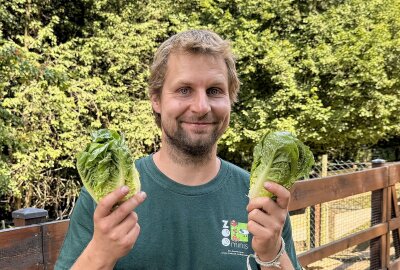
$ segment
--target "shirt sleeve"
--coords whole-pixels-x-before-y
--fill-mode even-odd
[[[290,216],[288,215],[286,219],[282,234],[282,236],[285,242],[285,249],[293,265],[294,269],[298,270],[302,270],[303,269],[298,260],[296,253],[293,239],[292,234],[292,229],[290,220]]]
[[[64,240],[61,250],[54,269],[59,270],[70,269],[92,238],[93,232],[93,215],[96,204],[83,186],[80,194],[71,216],[67,233]]]

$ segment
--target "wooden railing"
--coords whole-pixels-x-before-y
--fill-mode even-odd
[[[396,193],[395,184],[400,181],[400,163],[394,163],[392,164],[359,172],[357,172],[304,181],[297,182],[291,191],[292,195],[291,202],[289,208],[291,211],[328,202],[371,191],[371,208],[371,220],[378,221],[374,223],[368,228],[343,238],[309,250],[303,253],[299,254],[299,259],[302,265],[305,266],[351,247],[365,242],[370,240],[370,269],[400,269],[399,256],[395,261],[391,262],[389,257],[390,239],[390,232],[393,231],[393,240],[397,255],[399,252],[399,239],[400,217]]]
[[[395,184],[400,181],[400,162],[359,172],[297,182],[291,191],[292,197],[289,210],[293,211],[366,192],[371,192],[373,198],[371,214],[375,221],[369,228],[299,254],[299,259],[302,265],[305,266],[364,242],[370,241],[370,269],[400,269],[400,249],[399,233],[400,223],[400,213],[397,203]],[[69,220],[50,222],[10,229],[0,231],[0,269],[53,269],[57,257],[68,226]],[[391,230],[395,249],[396,259],[390,262],[389,253]]]
[[[0,269],[53,269],[56,261],[69,224],[69,220],[67,220],[53,222],[43,223],[10,229],[0,231]]]

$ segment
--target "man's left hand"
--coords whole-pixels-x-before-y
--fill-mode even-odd
[[[276,200],[266,197],[260,197],[251,199],[247,207],[248,215],[248,230],[253,236],[252,243],[252,247],[255,252],[262,261],[271,261],[276,257],[281,247],[281,237],[282,231],[288,212],[288,207],[290,199],[290,192],[282,186],[274,182],[265,182],[264,187],[276,196]]]

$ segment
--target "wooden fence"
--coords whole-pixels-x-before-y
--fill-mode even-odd
[[[66,232],[70,221],[66,220],[53,222],[43,223],[10,229],[0,231],[0,269],[53,269]]]
[[[374,221],[369,228],[347,236],[343,238],[309,250],[298,255],[302,265],[305,266],[351,247],[365,242],[370,240],[370,269],[400,269],[399,252],[399,242],[400,214],[397,202],[397,198],[395,184],[400,181],[400,162],[380,167],[358,172],[315,179],[305,181],[297,182],[291,191],[292,197],[289,210],[296,210],[328,202],[371,191],[372,196],[371,203],[372,203],[371,216]],[[389,257],[390,239],[390,232],[393,231],[393,240],[396,251],[397,259],[391,262]]]
[[[297,182],[291,191],[292,197],[289,210],[293,211],[339,199],[371,191],[373,199],[371,200],[372,206],[371,215],[374,221],[369,228],[324,245],[313,248],[298,255],[303,267],[353,246],[370,241],[370,269],[400,269],[400,243],[399,239],[400,213],[398,206],[395,184],[400,181],[400,162],[388,165],[384,163],[382,167],[357,172]],[[53,269],[60,248],[68,226],[68,220],[44,223],[0,231],[0,269]],[[391,262],[389,257],[390,239],[391,234],[394,242],[396,259]]]

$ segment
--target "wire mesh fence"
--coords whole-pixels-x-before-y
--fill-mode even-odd
[[[309,179],[322,177],[342,174],[346,173],[350,173],[367,169],[371,168],[371,162],[365,162],[343,161],[339,161],[335,160],[333,161],[329,161],[322,159],[314,165],[310,174]],[[323,171],[326,167],[325,172]]]
[[[314,248],[327,244],[371,227],[372,225],[380,222],[379,218],[374,215],[372,211],[371,205],[380,203],[379,198],[375,198],[370,191],[341,199],[308,207],[304,209],[294,211],[290,213],[293,227],[293,236],[297,253],[301,253]],[[379,265],[375,266],[370,264],[370,243],[369,241],[350,248],[307,266],[305,269],[361,269],[379,269]],[[329,161],[322,159],[322,161],[316,164],[313,169],[309,179],[355,172],[371,168],[371,163],[364,163],[348,161]]]
[[[306,251],[334,241],[366,229],[370,227],[373,222],[371,212],[371,192],[360,194],[342,199],[305,208],[303,213],[298,212],[291,215],[291,219],[293,226],[293,236],[295,243],[297,253],[301,253]],[[357,262],[358,267],[364,262],[369,267],[369,249],[368,245],[360,245],[352,249],[349,249],[340,253],[340,255],[336,254],[306,269],[349,269],[347,265]],[[355,269],[370,269],[368,268],[354,268]]]
[[[361,270],[374,269],[378,269],[381,267],[378,265],[371,265],[369,259],[369,254],[370,242],[368,241],[355,246],[349,248],[317,262],[313,263],[306,267],[306,269],[313,270],[327,269],[344,270]]]

